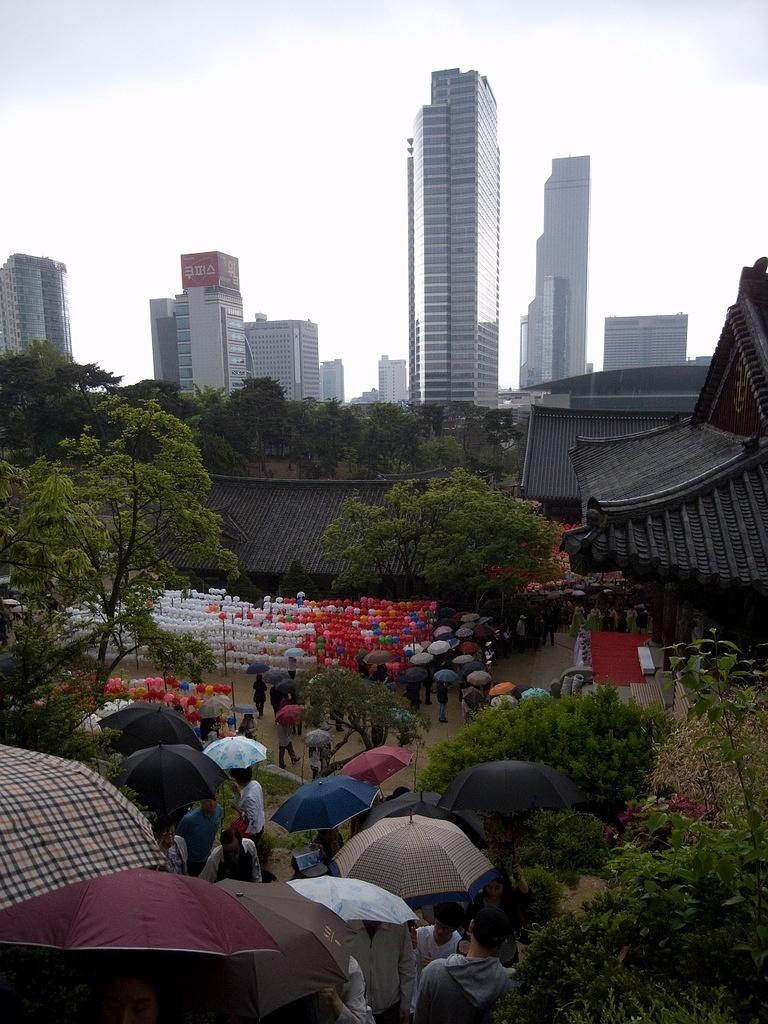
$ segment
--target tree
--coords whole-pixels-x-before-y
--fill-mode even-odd
[[[418,443],[418,434],[411,414],[394,404],[380,403],[371,406],[363,422],[360,450],[360,459],[368,475],[373,476],[384,473],[399,473],[415,465]]]
[[[313,595],[317,589],[317,582],[311,574],[307,572],[298,560],[294,559],[279,581],[278,595],[294,597],[301,591]]]
[[[229,398],[229,430],[225,435],[236,450],[255,459],[261,472],[266,474],[266,459],[268,450],[281,445],[284,437],[286,409],[284,390],[278,382],[269,378],[254,378],[246,381],[243,387]]]
[[[396,596],[409,596],[426,587],[460,603],[473,602],[488,584],[489,571],[502,566],[510,586],[549,578],[552,572],[551,557],[553,527],[535,513],[531,504],[492,490],[483,480],[459,468],[449,478],[434,480],[422,487],[411,481],[396,484],[387,492],[382,506],[368,506],[357,500],[345,502],[340,517],[329,526],[321,539],[321,548],[327,560],[344,565],[334,584],[342,589],[381,585]]]
[[[161,409],[154,400],[133,409],[118,399],[109,399],[102,412],[112,438],[102,442],[87,430],[76,440],[62,442],[69,463],[52,465],[40,459],[30,470],[19,514],[9,524],[6,559],[12,565],[12,575],[31,597],[41,597],[54,579],[57,597],[65,604],[83,605],[91,612],[86,627],[96,649],[100,676],[106,677],[122,659],[151,640],[157,647],[159,633],[147,610],[167,584],[185,582],[171,565],[171,556],[184,556],[201,564],[216,564],[227,574],[236,571],[236,557],[220,545],[220,518],[203,504],[210,484],[189,427]]]
[[[301,685],[300,698],[305,707],[303,718],[305,726],[315,727],[325,725],[333,718],[343,729],[331,751],[331,760],[325,770],[325,775],[336,771],[355,755],[335,760],[335,756],[355,735],[359,738],[366,750],[384,744],[391,733],[395,735],[400,746],[418,740],[428,726],[428,721],[421,713],[413,711],[405,700],[380,683],[366,681],[354,672],[336,667],[329,667]]]

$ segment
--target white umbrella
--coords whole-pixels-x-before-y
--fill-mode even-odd
[[[427,652],[432,655],[440,655],[445,653],[451,649],[451,645],[445,640],[437,640],[428,645]]]
[[[326,906],[345,921],[365,920],[396,924],[401,924],[414,919],[415,914],[401,898],[373,884],[355,878],[338,878],[326,875],[314,878],[293,880],[287,883],[303,896]]]
[[[14,599],[3,599],[2,604],[9,607],[20,607],[21,603]]]
[[[266,760],[268,755],[267,748],[262,744],[252,739],[238,735],[239,736],[225,737],[214,741],[206,746],[203,753],[223,769],[228,770],[235,768],[245,768]]]

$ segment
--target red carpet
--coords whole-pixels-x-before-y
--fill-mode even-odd
[[[650,638],[648,634],[605,632],[591,632],[592,665],[595,683],[610,683],[616,686],[628,686],[633,682],[644,682],[645,678],[640,665],[637,651],[637,647],[646,645]]]

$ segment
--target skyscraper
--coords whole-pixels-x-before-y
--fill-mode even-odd
[[[45,340],[56,346],[62,354],[71,359],[72,353],[67,288],[66,265],[51,259],[20,254],[12,254],[0,269],[0,337],[3,351],[18,353],[26,351],[32,342]]]
[[[181,264],[183,292],[172,299],[150,299],[154,371],[155,379],[168,379],[177,381],[182,392],[193,392],[196,387],[214,387],[230,393],[242,387],[246,378],[253,375],[244,331],[242,298],[239,289],[239,261],[234,257],[217,251],[182,255]]]
[[[408,157],[409,269],[409,352],[411,401],[421,403],[467,402],[495,408],[498,389],[499,243],[499,156],[496,127],[496,103],[487,79],[475,71],[452,69],[432,72],[431,103],[421,109],[416,117]]]
[[[338,358],[331,361],[320,362],[321,392],[321,398],[325,401],[335,400],[344,403],[344,370],[342,360]]]
[[[553,159],[551,175],[545,185],[544,212],[544,231],[536,245],[536,294],[528,309],[525,351],[521,346],[520,382],[522,386],[585,373],[586,341],[590,184],[590,156]]]
[[[253,360],[253,376],[272,378],[281,384],[288,400],[301,400],[307,398],[320,399],[320,376],[318,346],[318,325],[310,321],[292,320],[269,321],[265,314],[257,314],[255,321],[245,323],[246,335]]]
[[[648,366],[675,365],[686,364],[688,314],[679,313],[674,315],[656,315],[633,317],[607,317],[605,321],[603,370]]]
[[[406,360],[392,360],[386,355],[382,355],[379,361],[378,368],[379,384],[378,388],[380,401],[384,403],[399,403],[408,401],[408,391],[406,377]]]

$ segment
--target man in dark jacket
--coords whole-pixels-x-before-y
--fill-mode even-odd
[[[470,945],[467,955],[455,954],[444,959],[433,960],[422,971],[415,1009],[414,1024],[479,1024],[489,1019],[491,1010],[499,998],[515,986],[508,972],[499,961],[496,953],[512,930],[509,920],[502,910],[487,907],[480,911],[469,925]]]

